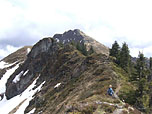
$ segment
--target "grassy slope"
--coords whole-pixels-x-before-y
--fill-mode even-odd
[[[30,49],[33,47],[31,46],[24,46],[23,48],[19,49],[15,52],[9,55],[3,59],[1,60],[6,62],[9,63],[13,63],[17,61],[24,61],[26,59],[27,53],[27,49],[29,48]]]
[[[29,107],[25,111],[28,112],[36,106],[35,114],[42,111],[45,114],[61,114],[65,113],[72,114],[101,114],[105,112],[109,114],[113,112],[118,108],[116,105],[122,106],[124,105],[119,99],[115,99],[107,95],[107,91],[109,84],[113,85],[113,89],[116,90],[121,81],[121,87],[118,93],[121,99],[127,98],[125,95],[133,89],[132,84],[128,83],[127,74],[123,70],[119,68],[110,61],[109,58],[101,54],[94,54],[87,57],[82,55],[81,53],[73,48],[67,49],[63,48],[58,52],[60,56],[58,56],[57,60],[52,66],[51,62],[46,65],[46,69],[44,69],[43,75],[47,75],[51,74],[55,76],[50,78],[47,77],[47,82],[44,86],[42,90],[36,95],[35,99],[31,101]],[[54,88],[55,85],[61,82],[62,84],[58,88]],[[124,113],[129,108],[124,106]],[[48,72],[48,68],[53,69]],[[108,103],[114,104],[112,105],[106,103]]]

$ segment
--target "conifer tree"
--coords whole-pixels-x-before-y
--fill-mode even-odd
[[[127,72],[129,72],[129,66],[131,61],[130,58],[129,49],[127,44],[125,43],[123,43],[120,53],[120,66]]]
[[[71,46],[72,45],[76,47],[77,45],[76,41],[72,40],[71,42]]]
[[[93,46],[91,46],[88,53],[91,54],[95,53],[94,52]]]
[[[151,56],[149,61],[150,65],[149,63],[149,69],[152,70],[152,58]]]
[[[137,76],[137,71],[135,63],[134,63],[130,60],[129,68],[130,74],[129,80],[132,81],[137,81],[138,75]],[[130,56],[130,58],[131,58],[131,57]]]
[[[146,78],[146,67],[145,58],[143,53],[139,52],[139,54],[137,60],[137,65],[136,66],[138,78],[140,80],[142,78]]]
[[[151,113],[152,111],[152,80],[151,82],[152,76],[152,57],[150,57],[149,62],[149,72],[150,70],[149,75],[149,81],[148,79],[149,83],[149,108]]]
[[[76,45],[77,50],[82,51],[82,48],[80,42],[77,42]]]
[[[116,58],[116,61],[114,61],[118,64],[120,64],[119,60],[120,48],[119,44],[118,44],[116,40],[113,45],[112,43],[112,48],[110,50],[110,56],[112,56]]]
[[[88,54],[88,52],[86,46],[83,42],[81,42],[83,43],[77,42],[76,46],[77,50],[79,50],[83,55],[87,56]]]
[[[145,107],[148,108],[147,104],[148,106],[148,103],[146,102],[148,102],[150,97],[147,97],[149,93],[148,91],[150,90],[148,89],[149,87],[147,79],[148,74],[149,76],[148,71],[148,69],[146,65],[146,60],[143,53],[139,52],[139,54],[137,60],[136,66],[137,74],[137,91],[136,89],[137,101],[139,102],[138,105],[141,105],[144,109]],[[145,111],[147,111],[146,109]]]
[[[88,55],[88,52],[85,44],[83,42],[82,45],[82,54],[86,56]]]

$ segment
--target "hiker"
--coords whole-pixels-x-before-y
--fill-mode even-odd
[[[107,91],[108,95],[113,96],[114,94],[114,92],[112,88],[112,85],[109,85],[109,87]]]

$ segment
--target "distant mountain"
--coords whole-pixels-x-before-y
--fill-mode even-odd
[[[119,99],[121,95],[121,99],[125,98],[125,92],[127,87],[128,92],[131,87],[132,90],[132,85],[125,80],[126,75],[124,71],[116,66],[111,60],[108,55],[109,49],[105,46],[99,43],[82,32],[77,29],[75,30],[70,30],[62,34],[57,34],[52,37],[45,38],[36,43],[33,47],[25,47],[17,51],[0,61],[0,95],[2,99],[0,102],[0,113],[5,114],[70,114],[74,113],[83,114],[101,114],[105,113],[110,114],[118,114],[125,113],[142,114],[138,110],[134,108],[130,105]],[[83,54],[73,45],[69,42],[82,42],[86,44],[87,48],[94,47],[95,52],[88,55],[87,56]],[[116,98],[112,98],[111,96],[107,95],[107,90],[110,84],[113,85],[113,88],[116,93]]]

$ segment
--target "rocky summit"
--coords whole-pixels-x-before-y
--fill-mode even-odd
[[[61,34],[56,34],[52,37],[45,38],[41,40],[32,47],[25,47],[19,50],[5,58],[0,61],[0,94],[1,98],[0,105],[0,113],[3,114],[128,114],[140,114],[142,113],[129,104],[125,102],[125,97],[126,87],[128,91],[132,87],[125,77],[126,73],[122,69],[118,67],[112,62],[112,58],[109,55],[109,49],[92,38],[86,35],[81,31],[77,29],[73,30],[70,30]],[[107,90],[109,85],[113,85],[113,88],[115,92],[115,98],[107,95]]]
[[[74,29],[76,30],[70,30],[66,32],[65,32],[62,34],[56,34],[52,37],[55,39],[59,42],[61,42],[65,44],[69,43],[70,42],[77,42],[84,43],[86,46],[88,50],[89,50],[91,46],[92,46],[97,53],[101,53],[107,55],[109,55],[109,48],[98,42],[89,36],[88,36],[84,33],[78,29]]]

